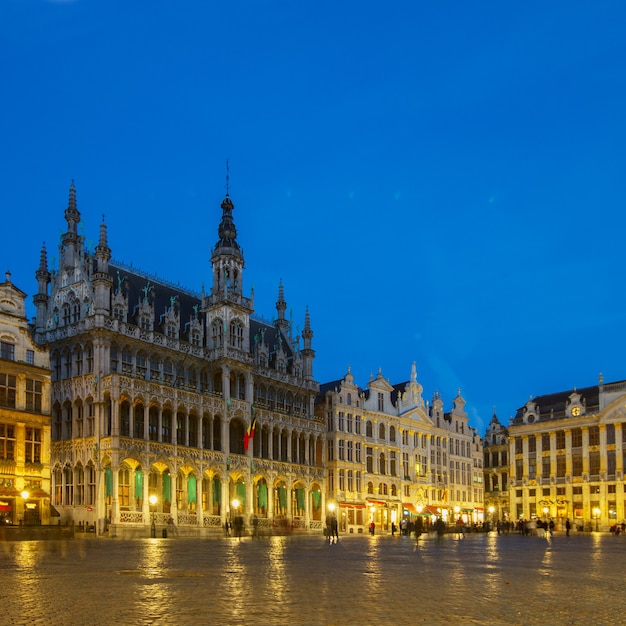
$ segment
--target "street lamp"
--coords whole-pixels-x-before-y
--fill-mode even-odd
[[[601,511],[598,507],[595,507],[592,512],[595,519],[595,527],[596,533],[598,530],[598,522]]]
[[[155,507],[158,500],[156,495],[153,494],[149,496],[149,501],[152,513],[151,534],[152,538],[156,538],[156,532],[155,511]]]
[[[23,519],[22,517],[21,523],[27,524],[26,523],[26,510],[27,512],[26,502],[30,496],[29,492],[25,489],[21,492],[21,497],[22,497],[24,501],[23,512]]]
[[[543,510],[544,518],[547,518],[548,516],[549,511],[549,507],[545,506],[544,505]]]

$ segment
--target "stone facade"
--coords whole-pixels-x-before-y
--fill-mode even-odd
[[[392,523],[399,526],[403,519],[412,520],[421,515],[426,523],[439,517],[449,524],[460,518],[467,524],[483,522],[483,458],[481,441],[475,430],[469,426],[464,399],[458,394],[449,413],[444,411],[443,402],[436,392],[431,404],[424,402],[414,363],[409,381],[395,385],[390,384],[380,372],[369,381],[365,389],[356,385],[349,369],[343,379],[322,385],[316,406],[317,417],[325,421],[327,429],[327,502],[337,508],[340,530],[351,533],[364,533],[373,520],[377,529],[389,533]]]
[[[295,336],[287,319],[283,285],[279,286],[275,322],[269,323],[255,316],[253,295],[243,295],[244,260],[232,215],[234,206],[228,194],[222,203],[217,242],[211,253],[211,292],[192,293],[112,259],[104,220],[94,252],[88,250],[78,228],[80,217],[73,183],[65,216],[68,228],[61,238],[58,269],[48,269],[46,250],[42,250],[37,280],[35,336],[38,343],[49,346],[52,369],[52,476],[54,504],[64,520],[120,536],[145,535],[166,526],[182,535],[221,532],[226,523],[238,519],[264,529],[321,530],[325,479],[323,468],[324,424],[314,416],[314,400],[319,388],[313,377],[312,328],[307,310],[302,336]]]
[[[626,519],[626,503],[624,477],[626,454],[626,381],[605,384],[600,376],[599,385],[541,396],[530,400],[518,410],[508,429],[511,480],[509,490],[511,514],[514,519],[551,518],[560,529],[568,518],[575,527],[587,530],[606,530]]]
[[[509,490],[510,469],[509,462],[509,442],[508,429],[502,425],[494,413],[483,440],[484,463],[485,503],[486,519],[496,525],[498,521],[503,522],[510,521]]]
[[[25,312],[25,293],[12,284],[8,272],[4,283],[0,283],[0,525],[28,525],[49,524],[51,520],[50,493],[50,374],[48,352],[32,340]]]

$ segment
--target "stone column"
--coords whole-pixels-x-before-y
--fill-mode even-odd
[[[196,477],[196,503],[197,523],[199,528],[202,529],[203,527],[203,509],[202,505],[203,497],[203,475]]]
[[[589,462],[589,430],[587,426],[582,426],[582,448],[583,474],[589,474],[590,465]],[[566,442],[569,442],[569,448],[566,452],[568,456],[568,463],[571,457],[571,431],[566,429]]]

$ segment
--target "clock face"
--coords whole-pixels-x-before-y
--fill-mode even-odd
[[[577,407],[573,407],[571,411],[572,416],[576,416],[580,415],[581,410],[580,407],[576,406]]]

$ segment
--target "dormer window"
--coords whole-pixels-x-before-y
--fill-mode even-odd
[[[201,334],[199,330],[198,329],[194,329],[191,334],[191,343],[196,346],[201,346]]]

